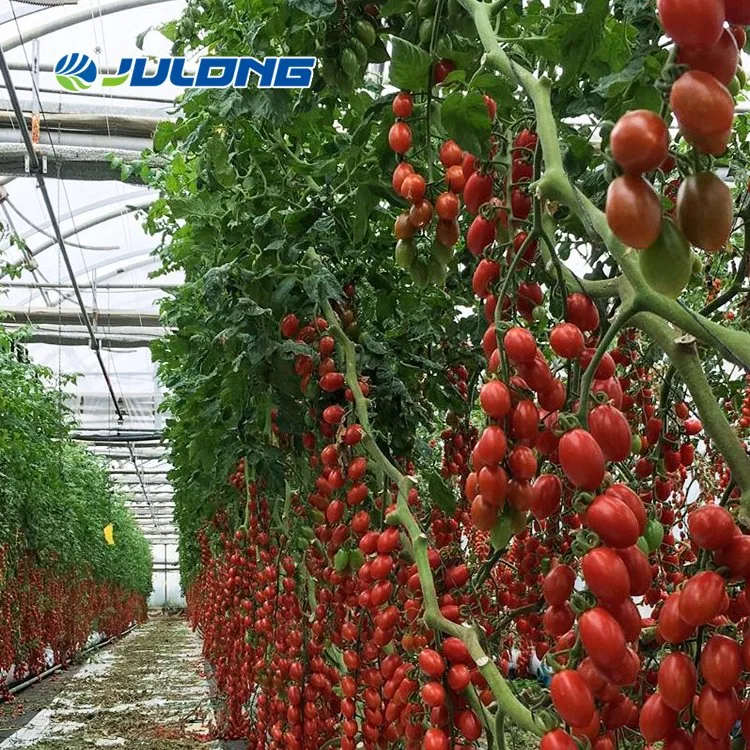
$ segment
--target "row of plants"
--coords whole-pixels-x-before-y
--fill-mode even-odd
[[[104,465],[71,438],[73,425],[51,371],[28,362],[18,341],[5,333],[0,333],[0,477],[0,620],[0,693],[11,683],[37,673],[54,664],[66,663],[86,645],[92,633],[115,636],[146,617],[146,598],[151,590],[151,554],[149,545],[121,497],[109,481]],[[103,529],[112,524],[114,545],[107,542]]]
[[[309,90],[190,90],[182,97],[177,120],[160,125],[138,174],[161,191],[146,226],[161,237],[164,271],[183,270],[187,282],[161,308],[173,332],[153,347],[165,383],[182,572],[191,617],[226,698],[223,735],[248,738],[250,748],[506,748],[510,726],[546,750],[662,747],[671,750],[741,747],[750,733],[746,703],[750,639],[746,639],[750,488],[750,335],[748,331],[748,122],[734,107],[745,100],[740,54],[750,16],[741,0],[638,1],[390,0],[381,4],[330,0],[200,0],[168,29],[178,54],[201,48],[220,55],[317,55],[320,70]],[[387,62],[384,80],[369,66]]]

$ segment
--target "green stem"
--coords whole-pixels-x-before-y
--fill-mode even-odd
[[[428,540],[410,509],[407,500],[409,491],[414,485],[413,480],[400,472],[388,459],[379,447],[373,436],[368,414],[367,401],[359,386],[354,345],[344,332],[330,304],[324,301],[323,309],[332,334],[344,355],[346,383],[352,391],[356,413],[364,432],[362,444],[370,456],[398,486],[397,509],[387,519],[388,524],[400,524],[405,528],[411,540],[423,595],[425,611],[423,619],[428,627],[462,640],[487,683],[497,702],[509,719],[522,728],[539,736],[543,734],[544,729],[535,719],[531,711],[517,699],[494,662],[482,649],[477,627],[466,622],[460,625],[449,620],[441,614],[428,554]]]
[[[607,350],[616,336],[633,316],[638,309],[631,304],[621,308],[600,340],[594,354],[581,379],[580,392],[580,403],[577,415],[582,425],[587,426],[588,406],[592,381],[597,368]]]
[[[663,321],[653,314],[640,313],[633,318],[632,323],[655,341],[668,357],[690,393],[707,435],[711,438],[732,472],[732,478],[742,493],[742,508],[745,516],[750,516],[750,458],[727,418],[726,414],[715,398],[708,380],[701,366],[697,348],[693,339],[682,339],[675,336],[675,332]]]

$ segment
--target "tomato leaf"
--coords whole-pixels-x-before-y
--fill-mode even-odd
[[[336,0],[289,0],[289,5],[292,7],[302,11],[313,18],[323,18],[329,16],[335,12],[336,8]]]
[[[491,124],[483,96],[477,92],[471,92],[467,94],[460,92],[454,92],[444,99],[441,109],[441,116],[442,124],[449,137],[456,141],[462,148],[474,154],[481,156],[485,154],[488,146],[491,133]]]
[[[455,512],[456,504],[456,500],[454,492],[443,479],[437,471],[430,471],[427,475],[428,490],[433,503],[447,514],[451,515]]]
[[[430,55],[425,51],[403,39],[391,36],[392,47],[391,62],[389,75],[391,84],[402,89],[412,91],[423,91],[428,87],[431,62]]]

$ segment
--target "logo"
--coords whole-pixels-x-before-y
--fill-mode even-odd
[[[197,62],[197,68],[186,69],[187,62],[185,57],[157,58],[155,62],[148,58],[122,58],[115,75],[103,75],[101,81],[102,87],[115,87],[127,84],[133,87],[156,87],[168,82],[175,86],[183,88],[245,88],[249,86],[252,78],[256,76],[258,89],[286,89],[309,88],[317,61],[316,57],[270,57],[259,59],[252,57],[201,57]],[[54,71],[61,86],[69,91],[80,91],[91,87],[96,80],[99,73],[93,60],[85,54],[73,53],[62,57],[55,66]]]
[[[60,85],[67,90],[75,92],[90,88],[98,76],[96,65],[92,59],[85,54],[73,53],[62,58],[55,65],[54,72]]]

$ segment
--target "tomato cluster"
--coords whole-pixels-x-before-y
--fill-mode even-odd
[[[4,625],[0,632],[0,701],[6,696],[8,674],[15,682],[40,673],[49,667],[50,648],[54,664],[67,664],[83,648],[94,631],[107,636],[117,636],[131,625],[146,620],[146,604],[144,596],[113,584],[97,580],[91,572],[83,570],[65,572],[41,565],[29,553],[11,563],[7,549],[0,547],[0,617]]]

